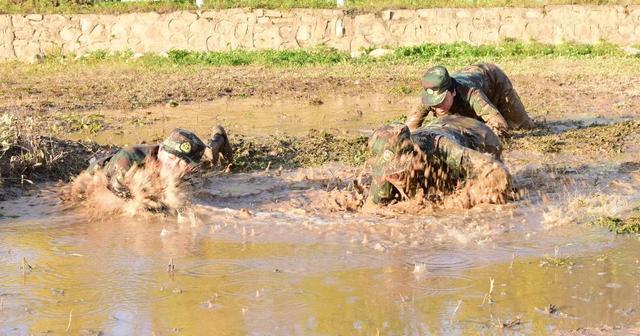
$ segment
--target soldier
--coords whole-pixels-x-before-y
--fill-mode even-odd
[[[91,173],[101,170],[108,179],[108,188],[118,196],[124,198],[131,198],[130,191],[125,181],[126,174],[133,166],[157,165],[159,178],[176,177],[186,177],[196,169],[197,165],[205,154],[213,164],[217,163],[220,155],[224,156],[224,160],[231,162],[232,151],[225,130],[220,126],[214,126],[208,148],[198,136],[191,132],[180,128],[174,129],[166,139],[161,144],[151,145],[135,145],[124,148],[111,155],[97,160],[93,158],[87,171]]]
[[[472,118],[450,115],[439,118],[426,127],[418,129],[411,133],[406,125],[397,123],[385,126],[376,130],[369,141],[369,147],[372,153],[373,177],[367,204],[387,204],[395,200],[412,197],[422,192],[424,196],[432,200],[437,199],[445,193],[452,192],[457,188],[460,195],[457,199],[462,207],[469,207],[481,203],[504,203],[510,190],[511,180],[509,172],[501,161],[501,144],[499,138],[483,123]]]
[[[518,95],[506,74],[494,64],[485,63],[467,67],[450,76],[448,70],[442,66],[434,66],[426,71],[421,82],[423,88],[422,95],[422,103],[407,119],[407,124],[412,131],[422,126],[426,116],[432,112],[436,116],[451,114],[459,115],[477,119],[484,122],[498,135],[506,135],[509,128],[516,129],[520,128],[527,129],[533,128],[534,124],[528,115]]]

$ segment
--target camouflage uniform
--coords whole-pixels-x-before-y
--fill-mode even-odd
[[[422,126],[426,116],[433,112],[437,117],[434,106],[441,102],[443,97],[447,90],[456,92],[452,105],[447,114],[461,115],[486,122],[497,134],[505,132],[509,128],[531,128],[535,125],[528,115],[520,99],[511,82],[504,72],[494,64],[485,63],[467,67],[450,76],[445,68],[441,66],[433,67],[426,72],[422,80],[422,85],[424,89],[422,93],[422,104],[412,113],[408,117],[406,122],[410,129],[414,130]]]
[[[134,166],[142,166],[146,163],[153,162],[158,162],[158,153],[161,148],[170,153],[191,164],[200,161],[203,155],[206,146],[194,133],[181,129],[175,129],[161,144],[155,145],[138,145],[132,146],[119,150],[115,154],[107,156],[97,160],[92,158],[87,171],[91,173],[101,170],[109,180],[108,188],[117,195],[124,198],[130,197],[129,191],[124,181],[126,173]]]
[[[419,188],[429,197],[436,191],[451,191],[459,182],[471,179],[479,180],[499,176],[506,182],[498,187],[498,198],[504,197],[510,186],[510,175],[500,160],[502,147],[499,138],[484,124],[474,119],[451,115],[439,118],[427,127],[419,129],[411,133],[405,124],[392,124],[376,130],[370,139],[369,146],[373,156],[373,179],[368,201],[378,204],[397,200],[404,196],[414,196]],[[475,196],[478,200],[497,204],[501,199],[493,200],[489,194],[487,197]]]

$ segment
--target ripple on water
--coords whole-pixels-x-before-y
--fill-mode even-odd
[[[441,292],[457,291],[466,289],[472,287],[472,279],[468,277],[457,275],[437,275],[421,274],[419,275],[413,275],[406,280],[409,287],[418,290],[427,294],[431,294]]]
[[[247,271],[248,267],[239,263],[229,261],[217,260],[200,260],[190,264],[178,272],[181,274],[194,277],[218,277],[238,274]]]
[[[311,302],[317,299],[316,295],[297,286],[297,278],[291,278],[291,275],[284,273],[254,274],[246,274],[240,278],[233,278],[223,284],[219,289],[224,299],[225,296],[234,297],[235,302],[242,306],[256,307],[260,308],[271,309],[275,311],[284,310],[290,311],[306,307]]]
[[[471,268],[477,266],[474,260],[473,254],[465,254],[453,251],[448,251],[434,254],[433,253],[425,254],[419,254],[412,257],[411,260],[416,264],[421,264],[425,266],[426,270],[430,272],[451,271],[463,271]]]

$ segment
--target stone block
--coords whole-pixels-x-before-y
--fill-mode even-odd
[[[22,29],[26,27],[32,28],[30,24],[30,21],[26,19],[23,15],[12,15],[11,18],[12,25],[14,29]]]
[[[30,14],[26,16],[26,20],[27,19],[30,21],[38,22],[43,20],[43,15],[39,14]]]
[[[201,35],[210,35],[215,29],[215,24],[211,21],[206,19],[202,19],[202,18],[197,20],[190,24],[189,29],[189,30],[192,34]]]
[[[83,33],[87,33],[91,31],[95,26],[96,22],[95,18],[91,15],[88,15],[80,17],[80,29]]]
[[[297,30],[296,35],[295,37],[298,42],[299,43],[303,43],[311,38],[313,29],[313,27],[306,25],[300,25]]]
[[[335,36],[339,38],[341,38],[345,36],[346,32],[346,30],[343,18],[338,18],[335,22]]]
[[[283,16],[281,11],[275,10],[265,10],[263,15],[267,17],[274,18],[279,18]]]
[[[16,40],[31,40],[34,34],[35,30],[33,29],[29,26],[24,26],[14,30],[14,36]]]
[[[41,54],[41,51],[38,44],[34,42],[32,42],[21,40],[17,40],[13,42],[13,47],[16,58],[23,60],[27,60]]]
[[[282,42],[282,38],[279,34],[279,28],[273,25],[267,25],[269,26],[257,27],[254,33],[254,39],[253,43],[256,49],[279,49]]]

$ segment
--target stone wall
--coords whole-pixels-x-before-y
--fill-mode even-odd
[[[593,43],[603,40],[622,45],[640,44],[640,5],[618,6],[579,6],[567,5],[538,8],[499,8],[388,10],[377,13],[355,14],[340,10],[300,9],[285,11],[254,9],[234,9],[202,12],[142,13],[115,15],[60,15],[54,14],[0,15],[0,59],[15,59],[28,60],[47,53],[58,51],[81,54],[88,51],[101,49],[116,51],[129,49],[141,53],[167,51],[171,49],[185,49],[197,51],[218,51],[239,48],[250,49],[275,49],[309,47],[322,44],[345,51],[358,51],[365,47],[404,46],[426,43],[464,41],[474,44],[496,43],[506,38],[554,43],[566,41]]]

